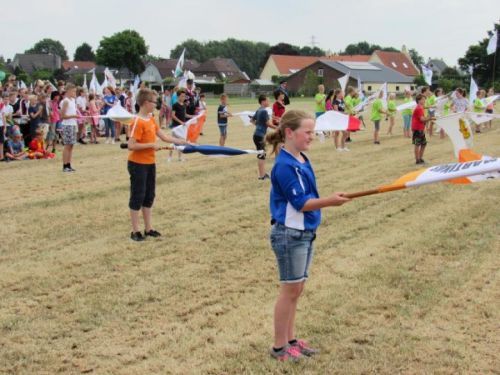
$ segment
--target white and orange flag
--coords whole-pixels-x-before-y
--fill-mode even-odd
[[[448,136],[452,143],[454,148],[455,157],[459,158],[460,151],[466,149],[471,149],[473,145],[473,132],[469,121],[464,113],[456,113],[446,116],[437,118],[436,122],[439,128],[443,129]]]
[[[496,158],[482,157],[483,159],[464,162],[442,164],[419,170],[409,173],[399,178],[391,184],[387,185],[383,185],[371,190],[345,194],[349,198],[354,198],[393,191],[435,183],[442,182],[446,182],[456,184],[468,184],[489,179],[493,179],[500,178],[500,159]]]
[[[199,136],[203,128],[204,124],[206,120],[206,111],[201,111],[198,115],[187,121],[185,124],[177,126],[173,129],[172,128],[172,133],[175,137],[179,138],[184,139],[190,142],[196,143]]]

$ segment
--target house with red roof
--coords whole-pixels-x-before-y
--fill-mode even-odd
[[[377,63],[381,64],[398,72],[402,74],[410,77],[414,77],[420,74],[418,67],[416,67],[411,58],[405,46],[403,46],[401,52],[396,52],[382,51],[378,50],[374,51],[370,58],[369,62]]]
[[[415,66],[405,46],[403,46],[401,52],[374,51],[372,55],[340,55],[336,54],[327,56],[308,56],[286,55],[270,55],[263,69],[259,78],[270,81],[274,77],[287,77],[292,75],[319,60],[329,60],[341,62],[355,62],[363,63],[370,62],[380,64],[409,77],[414,77],[420,73],[418,67]]]

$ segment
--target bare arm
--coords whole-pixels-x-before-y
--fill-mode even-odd
[[[343,196],[346,193],[340,192],[331,194],[329,197],[319,198],[315,198],[307,200],[300,212],[312,211],[320,209],[326,207],[336,206],[340,206],[347,202],[352,200]]]
[[[270,119],[266,122],[266,126],[272,128],[272,129],[276,129],[278,127],[272,123],[272,119]]]
[[[172,143],[184,145],[190,144],[187,141],[179,138],[173,137],[164,133],[163,131],[159,130],[158,130],[156,134],[162,141],[169,143]]]
[[[161,148],[155,143],[138,143],[136,139],[134,137],[130,137],[128,141],[128,149],[132,151],[136,151],[148,149],[156,149],[154,150]]]

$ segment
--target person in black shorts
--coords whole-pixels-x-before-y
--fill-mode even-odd
[[[260,95],[258,99],[260,106],[258,110],[255,113],[252,119],[252,122],[255,126],[255,130],[253,136],[253,141],[258,151],[263,151],[262,153],[257,155],[258,161],[258,169],[259,175],[258,179],[261,180],[269,179],[269,175],[265,171],[265,161],[266,157],[265,148],[265,138],[268,127],[274,129],[278,126],[273,125],[271,117],[267,111],[267,107],[269,107],[269,101],[266,95]]]

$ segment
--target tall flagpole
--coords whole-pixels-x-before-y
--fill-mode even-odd
[[[493,64],[492,81],[492,87],[495,87],[495,78],[496,62],[496,57],[497,53],[495,49]]]
[[[492,86],[494,89],[495,85],[495,78],[496,62],[496,58],[498,46],[498,30],[495,29],[495,31],[497,35],[497,42],[495,48],[494,58],[493,63],[492,82]]]

